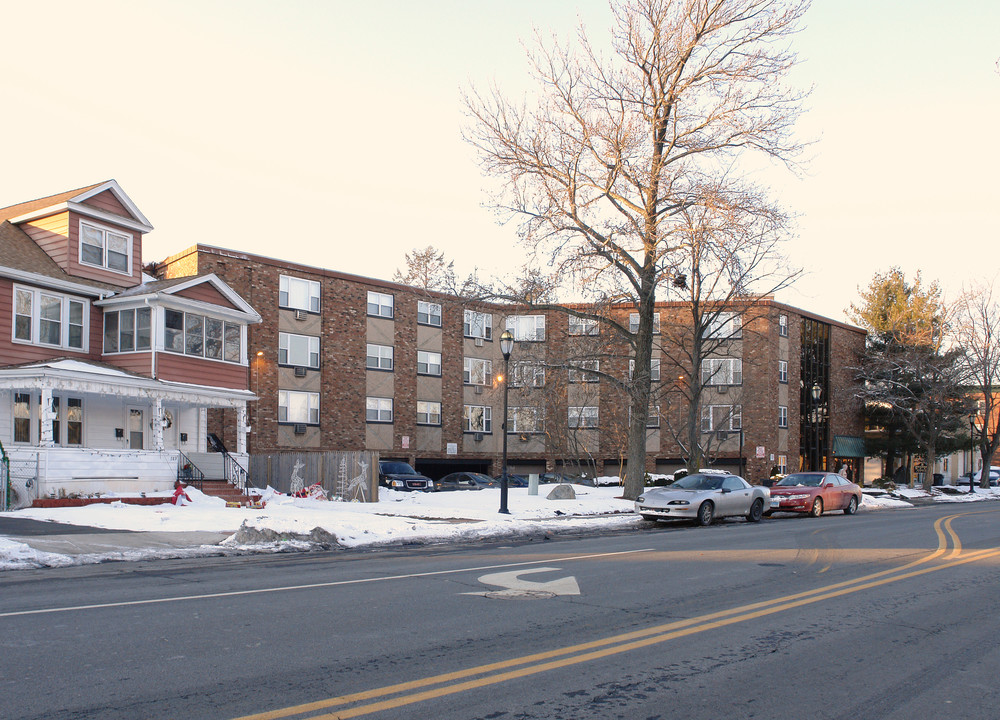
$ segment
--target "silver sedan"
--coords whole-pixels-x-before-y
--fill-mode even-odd
[[[666,487],[649,488],[635,500],[635,510],[645,520],[654,521],[660,519],[695,519],[701,526],[709,525],[715,518],[741,516],[752,522],[760,521],[766,509],[770,509],[770,493],[767,487],[752,485],[739,476],[696,473],[685,477]]]

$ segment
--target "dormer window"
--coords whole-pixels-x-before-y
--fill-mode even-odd
[[[81,221],[80,226],[80,264],[104,268],[112,271],[131,275],[132,236],[108,228]]]

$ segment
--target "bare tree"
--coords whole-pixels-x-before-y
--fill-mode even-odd
[[[972,430],[974,446],[978,448],[983,469],[980,481],[981,487],[986,488],[989,482],[989,468],[1000,444],[1000,424],[997,419],[1000,412],[1000,398],[996,397],[1000,389],[1000,307],[993,294],[993,285],[980,284],[965,291],[956,303],[955,333],[958,344],[962,347],[967,380],[981,404],[977,412],[978,420]]]
[[[685,214],[724,200],[747,216],[778,216],[762,194],[736,175],[735,164],[744,155],[757,153],[791,164],[801,148],[790,136],[803,97],[780,83],[796,60],[786,45],[809,3],[793,0],[623,0],[613,3],[612,60],[602,58],[580,28],[578,52],[542,41],[530,59],[541,97],[534,108],[508,101],[496,88],[485,94],[472,90],[465,99],[471,123],[465,137],[477,148],[484,171],[502,180],[503,192],[494,202],[500,212],[521,219],[520,234],[536,260],[551,265],[559,277],[572,279],[586,294],[605,303],[629,302],[639,314],[637,332],[611,324],[633,351],[637,372],[632,386],[626,497],[636,498],[643,486],[646,429],[649,407],[654,305],[660,285],[672,282],[685,247]],[[771,229],[767,241],[785,229],[781,221]],[[719,260],[736,261],[719,247]]]

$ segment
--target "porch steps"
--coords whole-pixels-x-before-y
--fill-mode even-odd
[[[201,482],[201,492],[207,495],[221,498],[229,502],[233,502],[246,503],[250,501],[247,495],[246,495],[225,480],[209,480],[207,479]]]

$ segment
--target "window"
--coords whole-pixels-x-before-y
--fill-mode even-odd
[[[730,405],[709,405],[702,407],[701,420],[701,430],[705,433],[720,431],[735,431],[741,429],[741,407]]]
[[[388,294],[369,291],[367,294],[367,313],[369,316],[380,317],[391,319],[394,317],[394,297]]]
[[[465,309],[464,314],[463,332],[465,337],[476,338],[487,340],[492,340],[492,314],[477,312]]]
[[[394,350],[392,346],[388,346],[373,344],[367,344],[367,351],[366,366],[368,369],[392,371],[393,367]]]
[[[319,425],[319,393],[282,390],[278,390],[278,423]]]
[[[441,376],[442,372],[442,358],[440,353],[425,351],[417,351],[417,373],[421,375]]]
[[[86,301],[32,288],[14,286],[13,341],[31,343],[76,350],[86,350],[88,345],[88,326],[89,306]]]
[[[492,433],[492,425],[491,421],[492,407],[488,406],[465,405],[463,414],[464,422],[464,432],[471,433],[471,432]]]
[[[366,400],[366,421],[370,423],[393,423],[393,401],[391,398],[369,397]]]
[[[279,279],[279,307],[283,308],[301,310],[316,313],[320,312],[320,282],[281,275]]]
[[[55,445],[68,446],[79,446],[83,444],[83,404],[81,398],[52,396],[52,406],[55,416],[51,421],[52,439]],[[13,409],[13,439],[15,443],[31,443],[31,420],[33,412],[38,419],[37,426],[37,442],[41,441],[42,430],[41,417],[41,398],[38,394],[33,396],[27,393],[15,393]]]
[[[242,325],[226,322],[196,314],[167,309],[164,312],[164,351],[235,363],[242,363]]]
[[[66,417],[67,435],[65,444],[71,446],[77,446],[82,445],[83,411],[82,400],[79,398],[67,398],[66,403]]]
[[[516,341],[545,341],[545,316],[541,315],[526,315],[524,316],[510,316],[506,318],[506,328],[512,332]]]
[[[128,352],[150,350],[151,346],[151,310],[147,307],[125,310],[104,313],[104,353]]]
[[[660,379],[660,358],[651,358],[650,373],[650,380],[657,383]],[[634,359],[630,359],[629,364],[629,380],[631,381],[634,375],[635,361]]]
[[[466,385],[492,385],[492,364],[490,360],[465,357],[464,362],[464,373],[463,380]]]
[[[779,336],[784,337],[788,337],[788,319],[787,315],[783,314],[779,314],[778,321],[778,326]]]
[[[89,265],[103,268],[117,272],[131,275],[132,236],[123,233],[81,221],[80,226],[80,247],[79,260],[81,264]]]
[[[632,334],[636,334],[638,332],[639,322],[639,313],[631,313],[629,317],[629,329]],[[660,313],[653,313],[653,334],[660,334]]]
[[[418,425],[424,425],[441,426],[441,403],[430,401],[417,401],[417,419],[416,421]]]
[[[660,407],[658,406],[650,406],[646,424],[646,429],[654,429],[660,427]],[[631,423],[631,406],[629,409],[629,423]]]
[[[541,409],[537,407],[510,407],[507,428],[507,433],[539,433],[543,431],[542,414]]]
[[[441,328],[442,322],[441,305],[424,301],[418,301],[417,320],[418,324],[423,324]]]
[[[30,396],[26,393],[15,393],[14,398],[13,416],[14,420],[14,435],[13,439],[15,443],[30,443],[31,416],[30,409]]]
[[[778,473],[783,475],[787,473],[787,455],[778,455],[777,458]]]
[[[788,428],[788,410],[786,406],[778,406],[778,428]]]
[[[597,320],[593,318],[585,318],[569,315],[568,320],[568,334],[577,336],[590,335],[599,335],[599,325]]]
[[[599,376],[595,373],[599,372],[599,360],[589,360],[587,361],[578,361],[571,363],[572,367],[568,370],[568,378],[570,383],[593,382],[599,382]]]
[[[598,408],[595,406],[570,406],[568,409],[568,428],[579,428],[592,429],[598,427]]]
[[[704,327],[703,333],[703,337],[707,339],[724,340],[738,339],[742,337],[741,328],[741,316],[734,313],[720,313],[715,316],[710,318]]]
[[[545,383],[545,370],[544,366],[525,362],[519,362],[511,364],[510,377],[510,387],[543,387]]]
[[[284,365],[319,369],[320,338],[316,336],[310,336],[279,332],[279,342],[278,365]]]
[[[713,358],[702,360],[702,384],[708,386],[726,386],[742,384],[742,360],[738,358]]]
[[[778,360],[778,378],[780,383],[788,383],[788,362],[783,360]]]

